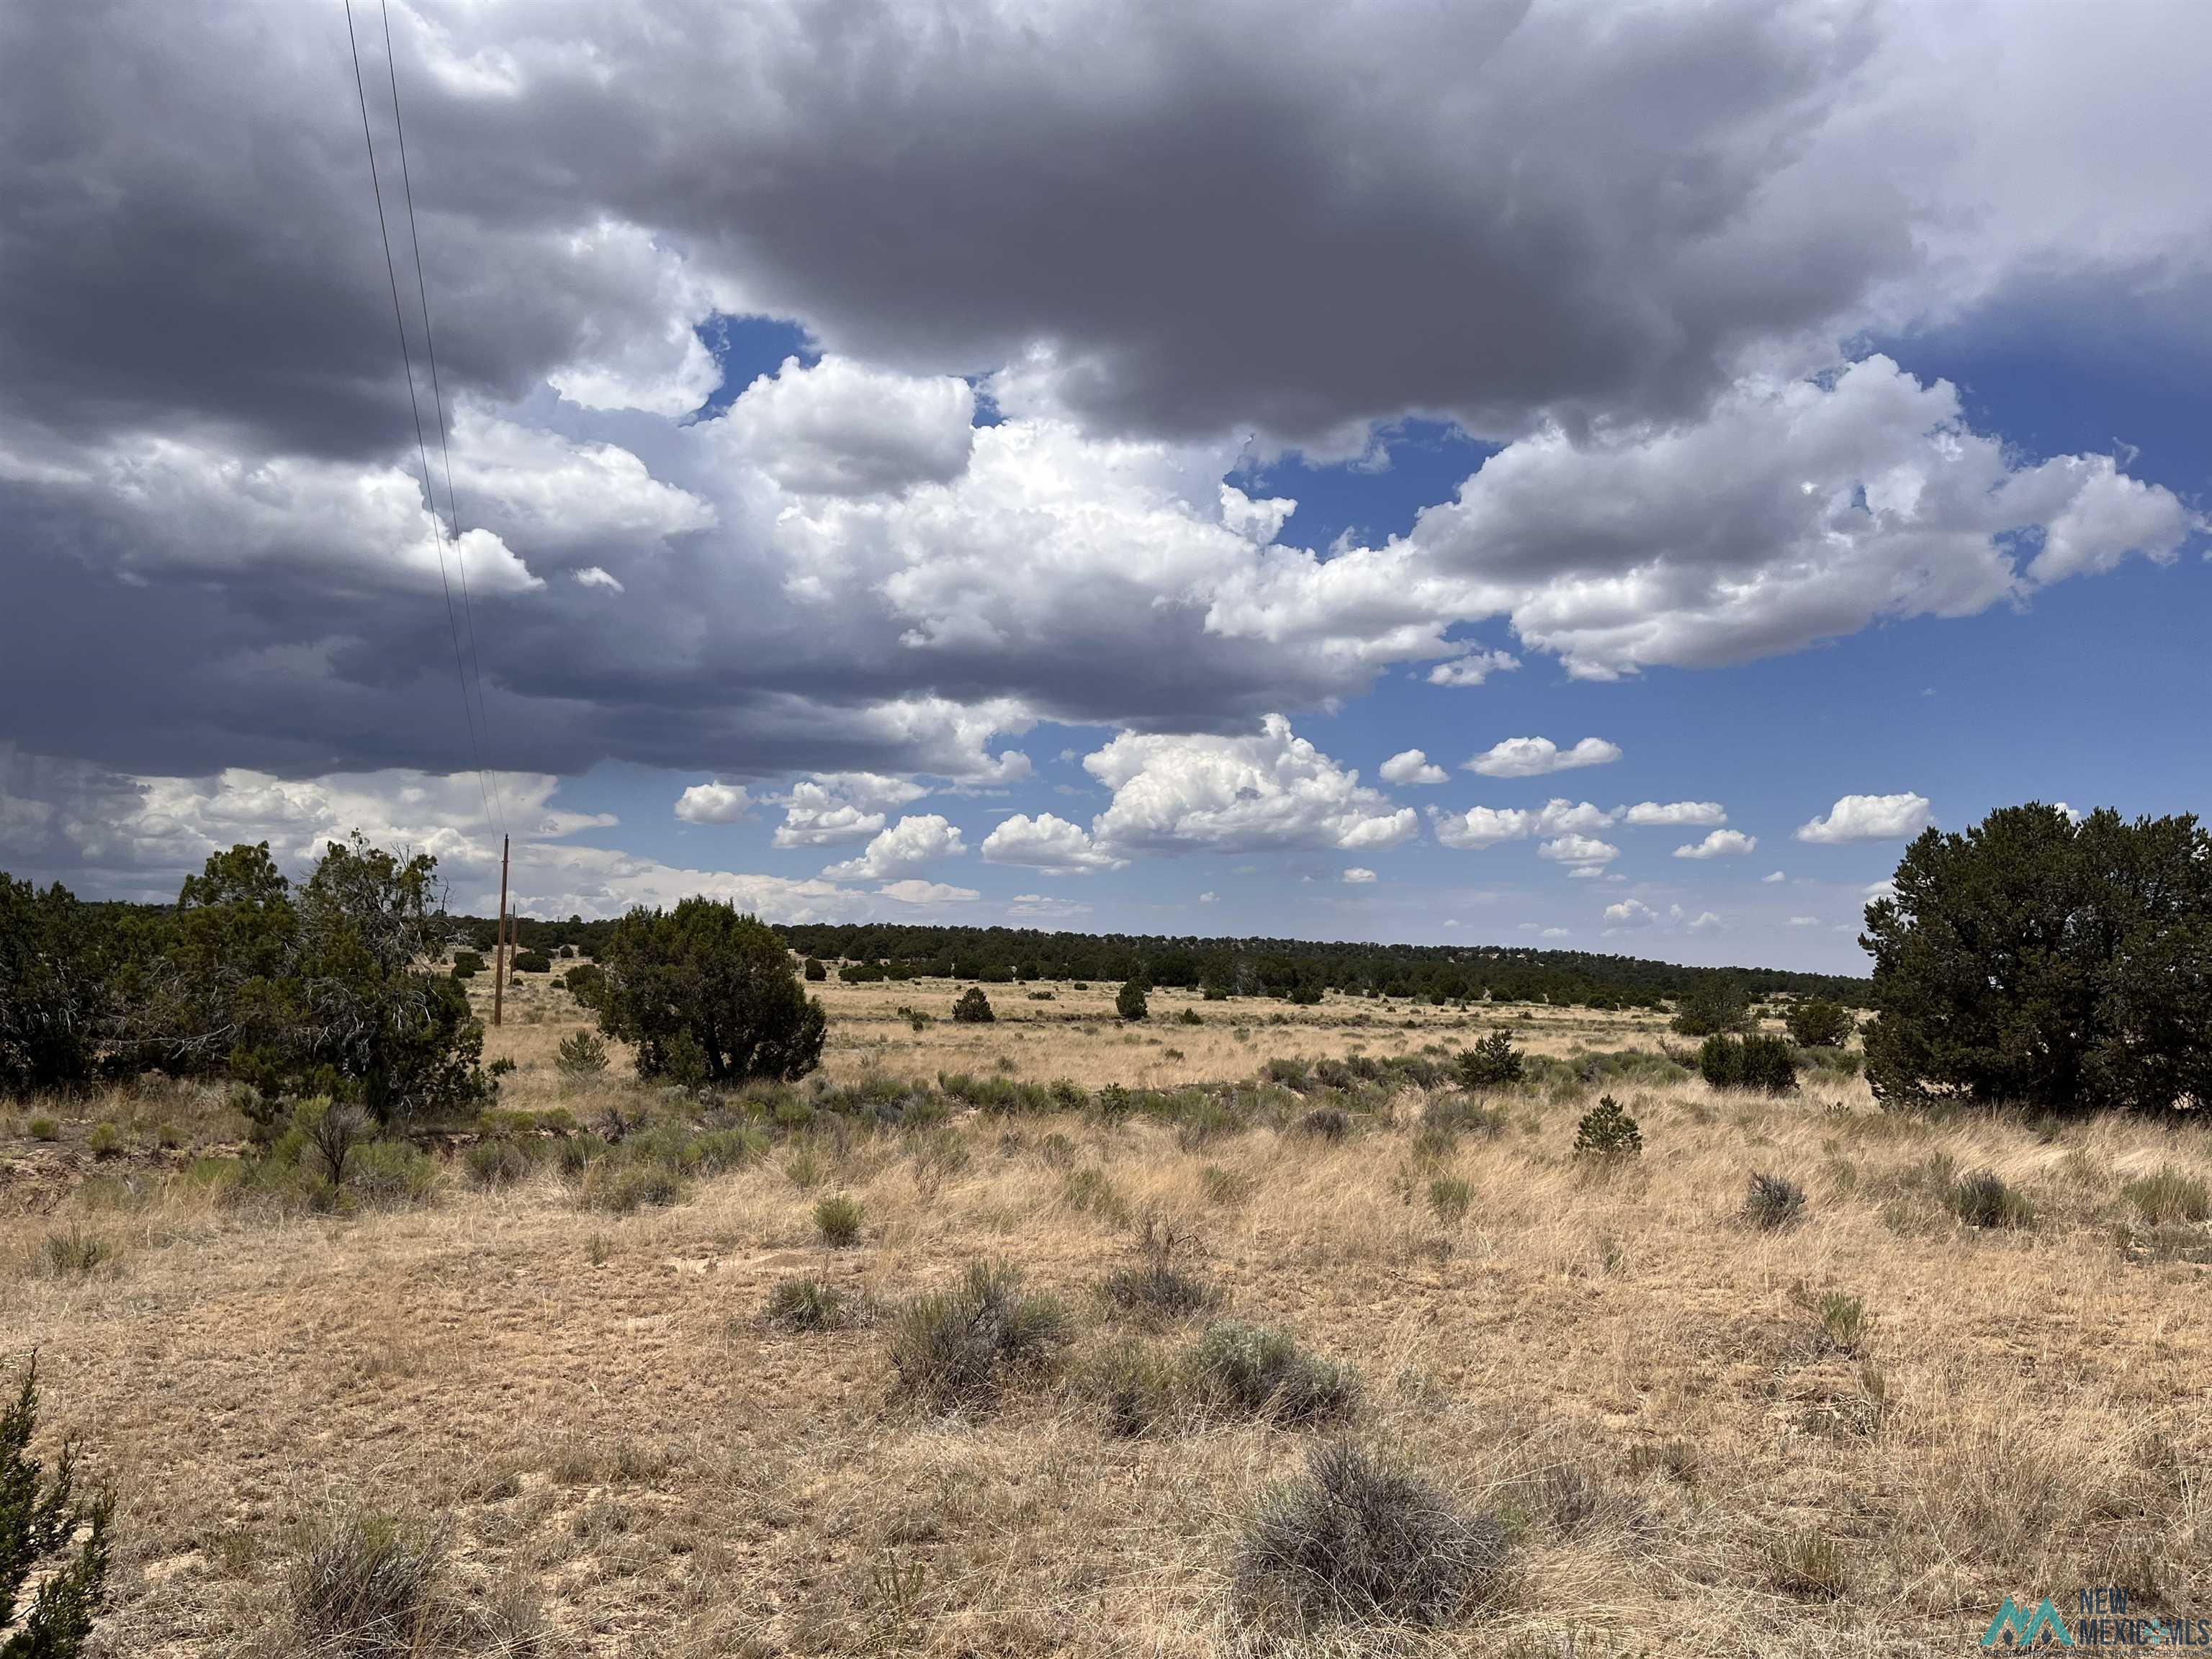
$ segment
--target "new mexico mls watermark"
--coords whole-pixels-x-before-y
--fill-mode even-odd
[[[2047,1595],[2030,1613],[2008,1595],[1980,1639],[1982,1647],[2104,1648],[2108,1649],[2176,1648],[2212,1650],[2212,1617],[2141,1614],[2130,1610],[2129,1592],[2115,1585],[2079,1589],[2069,1613],[2063,1613]]]

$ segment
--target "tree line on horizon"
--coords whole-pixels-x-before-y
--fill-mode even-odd
[[[679,1076],[704,1086],[802,1074],[819,1059],[824,1025],[793,957],[838,960],[841,978],[1093,979],[1316,1002],[1324,992],[1611,1007],[1703,1009],[1771,995],[1874,1008],[1863,1034],[1867,1076],[1884,1104],[2005,1103],[2046,1110],[2202,1109],[2212,1103],[2212,838],[2191,815],[2128,821],[2106,810],[2077,822],[2056,807],[2003,808],[1963,833],[1927,830],[1907,848],[1889,896],[1866,908],[1870,980],[1763,969],[1712,969],[1577,952],[1071,933],[995,928],[765,924],[703,897],[603,922],[525,922],[520,943],[532,951],[596,957],[590,997],[605,1033],[632,1042],[641,1074]],[[330,844],[303,882],[286,878],[263,843],[214,854],[170,906],[79,902],[64,889],[0,876],[0,1093],[69,1089],[145,1071],[233,1079],[261,1099],[340,1099],[387,1125],[487,1099],[490,1092],[454,946],[490,943],[491,924],[446,913],[432,857],[380,850],[359,837]]]

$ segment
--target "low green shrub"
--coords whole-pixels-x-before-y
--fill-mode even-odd
[[[388,1207],[424,1201],[434,1193],[438,1177],[438,1161],[428,1153],[406,1142],[386,1139],[368,1142],[356,1150],[348,1183],[364,1204]]]
[[[76,1659],[86,1653],[105,1601],[113,1493],[106,1489],[84,1498],[77,1489],[77,1450],[73,1442],[64,1444],[50,1480],[41,1462],[29,1455],[40,1413],[35,1357],[25,1368],[14,1401],[0,1416],[0,1654],[9,1659]],[[35,1582],[37,1589],[27,1608],[20,1599],[24,1589]]]
[[[1797,1087],[1798,1062],[1794,1050],[1786,1038],[1755,1034],[1737,1037],[1717,1033],[1705,1038],[1698,1051],[1698,1070],[1709,1085],[1717,1088],[1744,1088],[1777,1095],[1790,1092]]]
[[[1820,999],[1794,1000],[1784,1018],[1791,1042],[1806,1048],[1837,1048],[1846,1043],[1856,1030],[1856,1017],[1850,1010],[1838,1003]]]
[[[1340,1107],[1324,1106],[1310,1110],[1299,1121],[1297,1128],[1303,1134],[1333,1143],[1341,1142],[1349,1136],[1352,1127],[1352,1115]]]
[[[980,987],[969,987],[953,1004],[951,1018],[957,1023],[990,1023],[994,1021],[995,1014],[986,994]]]
[[[605,1044],[593,1032],[580,1030],[561,1041],[556,1054],[556,1067],[563,1075],[573,1078],[593,1077],[606,1071],[609,1061]]]
[[[1575,1157],[1601,1166],[1618,1164],[1640,1156],[1643,1142],[1639,1127],[1611,1095],[1602,1096],[1596,1107],[1579,1118],[1574,1145]]]

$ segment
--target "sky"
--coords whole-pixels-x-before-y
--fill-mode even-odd
[[[761,3],[402,1],[333,2],[0,9],[0,868],[94,896],[167,899],[214,849],[265,839],[295,872],[344,832],[434,853],[458,908],[495,908],[502,836],[528,913],[599,917],[703,891],[778,921],[877,921],[1543,946],[1854,973],[1860,911],[1913,836],[2028,799],[2148,814],[2212,810],[2203,640],[2212,612],[2212,10],[2194,3],[1244,5]]]

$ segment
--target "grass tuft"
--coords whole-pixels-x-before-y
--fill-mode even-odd
[[[1352,1443],[1339,1441],[1313,1447],[1304,1478],[1271,1489],[1249,1520],[1237,1553],[1232,1577],[1246,1607],[1261,1618],[1307,1626],[1346,1621],[1433,1626],[1457,1620],[1499,1591],[1507,1551],[1504,1530],[1493,1515],[1468,1512],[1427,1480]]]
[[[1346,1419],[1357,1411],[1362,1391],[1360,1376],[1355,1366],[1324,1359],[1302,1348],[1291,1334],[1274,1328],[1225,1319],[1211,1324],[1185,1360],[1186,1373],[1194,1395],[1213,1409],[1291,1425],[1308,1425]]]
[[[1067,1316],[1057,1298],[1023,1291],[1020,1271],[1008,1264],[978,1261],[970,1264],[958,1286],[916,1297],[897,1312],[890,1357],[901,1395],[940,1410],[990,1404],[1012,1382],[1046,1372],[1071,1339]]]

